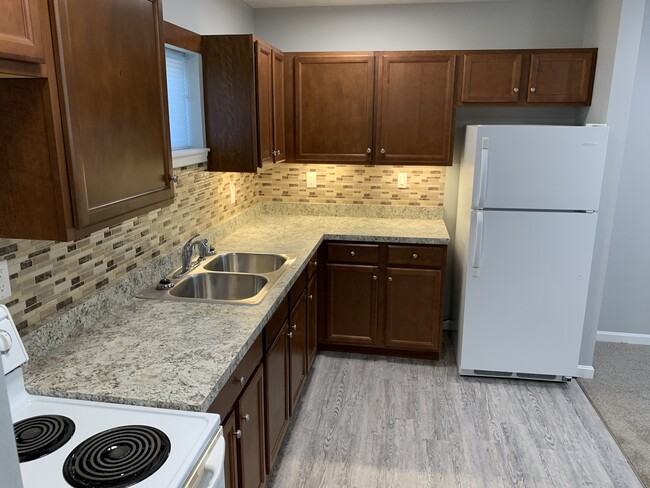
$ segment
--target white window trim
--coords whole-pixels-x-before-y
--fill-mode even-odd
[[[190,122],[191,126],[190,132],[192,138],[191,143],[191,147],[174,150],[172,150],[172,164],[173,168],[178,168],[207,161],[208,152],[211,150],[205,147],[205,130],[203,106],[202,67],[201,55],[195,52],[186,50],[166,43],[165,47],[186,53],[188,54],[188,74],[190,89],[191,118]]]

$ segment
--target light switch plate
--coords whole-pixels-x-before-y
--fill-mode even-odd
[[[236,202],[236,187],[234,183],[230,183],[230,200],[231,204],[235,204]]]
[[[4,299],[10,297],[11,295],[10,281],[9,278],[8,264],[6,260],[2,260],[4,261],[0,261],[0,299]]]
[[[318,174],[314,171],[310,171],[308,172],[307,173],[306,184],[307,188],[315,188],[317,187],[316,176]]]
[[[403,189],[407,188],[407,173],[403,172],[399,172],[401,173],[398,173],[397,181],[397,185],[399,189]]]

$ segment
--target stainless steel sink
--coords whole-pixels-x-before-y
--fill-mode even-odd
[[[197,273],[186,277],[169,290],[170,295],[183,298],[191,298],[209,300],[226,300],[230,301],[250,299],[259,293],[267,284],[269,280],[263,276],[255,274],[223,273]]]
[[[296,254],[284,254],[241,252],[221,252],[212,257],[193,262],[189,271],[178,278],[181,270],[176,270],[156,286],[143,290],[137,297],[164,300],[204,302],[208,303],[257,304],[263,299],[287,268],[296,258]]]
[[[276,254],[246,253],[233,253],[219,254],[203,266],[205,270],[214,271],[250,273],[269,273],[279,270],[287,260],[287,257]]]

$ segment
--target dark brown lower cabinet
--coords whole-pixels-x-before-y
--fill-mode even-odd
[[[441,306],[442,270],[401,268],[387,267],[385,342],[386,346],[400,348],[433,350],[439,345],[441,328],[433,325],[441,322]]]
[[[281,446],[288,423],[290,414],[288,393],[289,371],[289,356],[288,321],[285,317],[284,324],[272,344],[267,350],[265,360],[265,379],[266,393],[265,397],[266,445],[266,459],[267,473],[269,473]]]
[[[225,480],[226,488],[236,488],[239,486],[238,465],[237,440],[237,430],[235,421],[236,415],[233,411],[227,418],[223,424],[223,431],[226,444],[225,457]]]
[[[288,335],[289,339],[289,374],[290,396],[290,409],[292,415],[294,411],[306,376],[306,350],[307,328],[307,306],[304,291],[290,314],[290,330]]]
[[[317,335],[318,335],[317,325],[318,321],[318,275],[316,272],[310,279],[307,289],[307,372],[309,372],[315,358],[317,350],[318,339]]]
[[[326,349],[352,351],[356,349],[376,353],[424,357],[438,359],[441,347],[443,289],[446,255],[446,245],[419,245],[327,243],[327,251],[325,296],[326,334],[320,333],[320,346]]]
[[[378,266],[350,264],[333,264],[327,263],[327,342],[361,345],[377,345],[377,316],[378,294],[378,278],[379,270]]]
[[[251,379],[238,401],[235,409],[237,430],[236,435],[239,444],[240,474],[241,488],[254,488],[263,487],[266,479],[264,429],[264,368],[262,364]]]

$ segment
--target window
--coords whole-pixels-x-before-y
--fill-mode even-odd
[[[183,50],[172,46],[167,46],[165,51],[166,57],[167,82],[170,130],[173,164],[174,168],[206,161],[208,149],[204,148],[205,144],[202,89],[201,82],[201,54]]]

